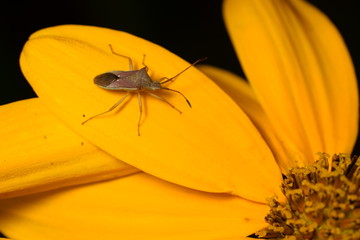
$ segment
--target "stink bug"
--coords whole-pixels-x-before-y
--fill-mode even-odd
[[[186,100],[187,104],[191,107],[191,103],[180,91],[172,89],[162,86],[162,84],[172,81],[185,71],[199,62],[207,58],[203,58],[196,61],[179,73],[174,76],[170,78],[164,77],[157,81],[153,81],[150,77],[147,72],[147,67],[144,62],[145,58],[145,54],[142,63],[144,67],[138,70],[134,70],[132,60],[130,57],[119,54],[114,51],[111,44],[109,44],[110,49],[112,54],[122,57],[127,58],[129,62],[129,71],[112,71],[104,73],[99,75],[94,78],[94,82],[98,87],[110,90],[121,90],[126,91],[126,94],[109,109],[106,111],[93,116],[89,118],[81,124],[84,124],[90,120],[107,113],[112,111],[118,106],[129,96],[130,92],[136,92],[138,96],[138,100],[139,104],[140,112],[138,123],[138,134],[140,137],[140,126],[142,115],[142,105],[141,92],[143,92],[162,101],[166,103],[176,110],[181,114],[182,112],[164,98],[160,96],[155,94],[154,92],[160,90],[166,90],[178,93]]]

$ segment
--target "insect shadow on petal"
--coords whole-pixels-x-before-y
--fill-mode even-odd
[[[106,111],[95,115],[82,122],[82,125],[89,121],[104,114],[108,113],[115,109],[118,106],[129,96],[131,92],[137,93],[139,105],[140,113],[138,121],[138,136],[140,136],[140,126],[142,115],[143,108],[142,105],[142,98],[141,93],[145,93],[162,101],[166,103],[181,114],[182,112],[164,98],[154,93],[155,92],[161,90],[165,90],[175,92],[179,94],[186,100],[187,104],[191,107],[190,101],[180,91],[168,88],[162,85],[176,79],[180,75],[193,66],[199,62],[205,60],[206,58],[199,59],[183,70],[174,76],[170,78],[164,77],[156,81],[152,80],[148,74],[148,69],[145,63],[145,55],[144,55],[142,63],[144,66],[143,68],[136,70],[133,69],[133,63],[131,58],[120,54],[115,52],[111,44],[109,44],[110,49],[111,53],[120,57],[128,58],[129,64],[129,71],[112,71],[104,73],[99,75],[94,78],[94,82],[98,87],[109,90],[121,90],[126,92],[126,94],[110,108]]]

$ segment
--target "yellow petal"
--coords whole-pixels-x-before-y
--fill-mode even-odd
[[[258,98],[289,154],[289,158],[300,163],[310,163],[318,151],[332,152],[351,152],[357,135],[358,119],[358,97],[357,86],[353,67],[348,52],[340,35],[336,29],[324,15],[305,1],[265,0],[226,0],[224,7],[225,19],[231,38],[247,76]]]
[[[194,239],[198,240],[222,238],[236,236],[246,236],[265,226],[264,217],[268,210],[268,206],[225,194],[206,193],[186,188],[160,180],[144,173],[140,173],[125,178],[61,190],[6,200],[0,200],[0,223],[1,229],[7,236],[17,239],[55,240],[59,239],[75,240],[100,239],[104,240],[117,239],[154,239],[158,240],[163,239]]]
[[[64,125],[57,119],[53,115],[41,102],[38,98],[34,98],[0,106],[0,135],[2,139],[0,143],[0,198],[6,198],[68,186],[123,176],[139,171],[139,170],[109,155],[76,134]]]
[[[174,93],[157,92],[183,111],[181,115],[164,102],[150,96],[145,96],[145,110],[141,128],[141,136],[137,136],[137,123],[139,116],[139,109],[137,95],[130,99],[118,110],[89,121],[85,125],[81,124],[86,118],[105,111],[123,96],[123,92],[103,90],[93,84],[94,76],[112,70],[125,70],[129,68],[127,59],[111,53],[108,44],[111,43],[115,52],[132,58],[136,69],[142,68],[143,54],[146,54],[145,63],[149,69],[150,76],[154,79],[173,76],[190,65],[186,62],[164,49],[152,43],[123,32],[94,27],[71,25],[65,25],[42,30],[34,34],[26,44],[20,59],[22,70],[34,89],[56,116],[86,139],[110,154],[144,171],[166,180],[196,189],[213,192],[230,192],[258,201],[264,201],[265,197],[279,192],[280,172],[269,149],[252,123],[237,105],[215,84],[195,68],[191,68],[168,86],[182,92],[191,101],[193,108],[189,108],[182,97]]]
[[[262,108],[249,84],[243,79],[235,74],[220,68],[215,67],[207,65],[204,65],[199,67],[202,72],[203,72],[219,85],[223,90],[229,94],[233,99],[244,111],[249,117],[262,135],[271,149],[274,156],[278,164],[281,168],[284,173],[292,164],[287,157],[286,153],[284,148],[271,125],[267,116]]]

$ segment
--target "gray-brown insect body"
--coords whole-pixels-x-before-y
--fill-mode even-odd
[[[144,67],[138,70],[126,71],[112,71],[104,73],[99,75],[94,78],[94,83],[98,86],[105,89],[114,90],[139,91],[144,90],[150,90],[155,91],[161,89],[162,87],[160,82],[153,81],[150,77],[147,72],[147,67]]]
[[[166,83],[173,80],[185,71],[203,59],[198,60],[182,71],[173,77],[171,78],[164,77],[157,81],[153,81],[148,74],[146,64],[145,66],[143,58],[143,63],[144,67],[138,70],[133,70],[133,66],[132,59],[126,56],[121,55],[113,51],[111,44],[109,46],[112,53],[121,57],[127,58],[129,61],[129,71],[111,71],[98,75],[94,79],[94,83],[99,87],[110,90],[121,90],[126,92],[126,94],[108,110],[104,112],[100,113],[89,118],[81,124],[84,124],[90,120],[99,116],[107,113],[113,110],[118,106],[128,97],[130,92],[136,92],[138,96],[139,107],[140,109],[140,114],[138,122],[138,134],[140,137],[140,126],[142,114],[142,105],[141,92],[143,92],[162,101],[166,103],[176,110],[180,113],[183,113],[164,98],[154,93],[155,91],[164,90],[175,92],[181,95],[186,101],[191,108],[190,101],[179,91],[162,86],[162,84]]]

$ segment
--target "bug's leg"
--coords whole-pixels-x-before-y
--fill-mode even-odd
[[[179,112],[181,114],[182,112],[169,102],[164,98],[153,93],[152,93],[145,91],[146,93],[162,101],[163,101]]]
[[[124,96],[117,102],[108,110],[106,111],[93,116],[87,119],[86,121],[82,122],[82,124],[84,124],[90,120],[102,115],[112,111],[113,110],[118,106],[129,96],[129,92],[127,92],[125,96]]]
[[[142,101],[140,92],[139,91],[137,92],[138,96],[139,108],[140,113],[138,123],[138,136],[140,136],[140,127],[142,115]]]
[[[120,54],[115,52],[113,49],[111,44],[109,44],[110,49],[112,54],[122,57],[127,58],[129,62],[129,69],[130,71],[133,70],[133,66],[132,59],[130,57],[123,55]]]
[[[183,95],[183,97],[186,101],[188,103],[189,107],[193,107],[192,106],[190,102],[185,96],[185,95],[180,92],[180,91],[164,87],[162,87],[162,89],[175,92],[181,95],[182,97]]]
[[[143,58],[142,62],[143,66],[147,68],[147,65],[145,63],[145,59],[146,55],[144,54],[143,54]]]

